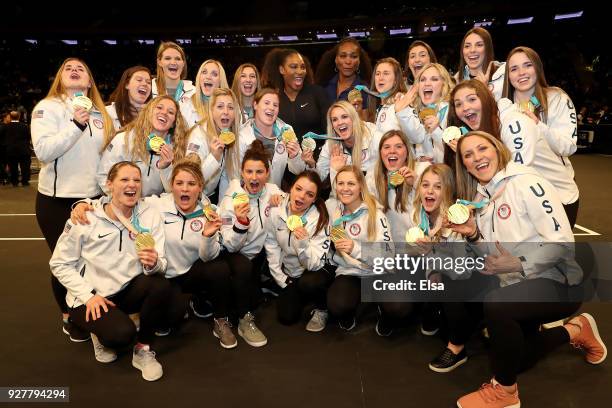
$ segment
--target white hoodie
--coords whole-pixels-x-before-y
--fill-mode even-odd
[[[85,303],[96,294],[105,297],[113,295],[120,291],[135,277],[143,273],[148,274],[163,273],[167,266],[164,249],[165,242],[162,221],[157,211],[141,200],[134,210],[142,227],[149,229],[155,240],[155,246],[158,256],[157,264],[150,270],[146,270],[140,262],[135,247],[135,236],[118,221],[111,220],[104,211],[103,206],[97,205],[94,211],[85,213],[90,223],[86,225],[73,224],[69,219],[50,260],[51,271],[67,289],[66,301],[69,307],[73,308]]]
[[[196,93],[196,89],[194,84],[189,80],[183,80],[183,89],[182,93],[179,97],[178,103],[180,111],[184,118],[188,128],[194,125],[200,118],[196,118],[193,114],[194,109],[192,104],[191,97]],[[157,83],[156,78],[153,78],[152,83],[152,99],[159,95]],[[170,97],[174,98],[174,95],[169,95]]]

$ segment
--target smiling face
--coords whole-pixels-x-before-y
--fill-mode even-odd
[[[411,71],[414,79],[423,67],[431,62],[431,60],[428,51],[424,46],[420,45],[416,45],[410,50],[408,58],[408,65]]]
[[[337,136],[341,138],[344,141],[352,140],[353,136],[353,122],[349,114],[342,107],[336,107],[331,110],[330,115],[330,119],[333,129]]]
[[[482,70],[485,58],[485,42],[482,37],[475,33],[470,33],[465,39],[462,52],[464,60],[469,69],[473,71]]]
[[[203,187],[193,175],[189,172],[182,170],[175,175],[172,185],[172,192],[175,203],[182,212],[187,213],[193,212],[201,195]]]
[[[394,69],[392,64],[386,62],[382,62],[376,66],[375,75],[375,82],[376,92],[383,93],[391,90],[395,84],[396,79]]]
[[[143,105],[151,94],[151,78],[149,73],[145,71],[137,71],[131,76],[129,81],[125,88],[128,90],[128,95],[131,105],[135,106],[139,106]]]
[[[443,79],[436,67],[430,67],[421,73],[419,80],[419,88],[418,92],[422,102],[426,105],[436,103],[441,99],[443,86]]]
[[[277,94],[271,93],[267,93],[260,98],[259,102],[254,102],[253,105],[255,112],[255,116],[256,124],[267,126],[272,126],[276,120],[278,116],[279,108],[279,99]]]
[[[286,87],[294,91],[299,92],[303,87],[306,75],[307,74],[306,65],[303,58],[300,54],[295,53],[289,55],[284,62],[279,68],[280,73],[283,78],[284,83]]]
[[[477,94],[475,89],[467,87],[464,87],[455,92],[453,102],[455,111],[458,118],[467,125],[471,130],[479,130],[482,117],[482,104],[480,99]]]
[[[478,180],[483,185],[488,183],[498,171],[499,163],[499,157],[494,145],[484,138],[476,135],[464,136],[464,140],[461,141],[460,152],[462,161],[468,172]]]
[[[346,42],[339,46],[336,56],[335,61],[336,67],[339,74],[347,78],[351,77],[355,75],[359,67],[360,62],[359,53],[359,48],[357,45],[350,42]]]
[[[306,177],[300,177],[294,183],[290,191],[289,205],[291,213],[298,214],[304,213],[314,202],[317,196],[317,185],[311,181]]]
[[[515,52],[509,59],[507,63],[508,64],[509,80],[511,84],[515,89],[517,91],[528,94],[534,92],[537,80],[537,74],[533,63],[524,52]]]
[[[162,68],[165,77],[169,80],[176,81],[180,80],[183,69],[185,65],[185,62],[180,52],[173,48],[168,48],[162,53],[161,58],[157,60],[158,65]]]
[[[86,68],[85,68],[84,64],[77,60],[69,60],[64,65],[61,75],[61,81],[64,88],[71,91],[85,91],[91,87],[91,79]]]
[[[390,137],[383,142],[380,153],[381,159],[385,167],[389,171],[397,171],[401,167],[406,165],[408,151],[407,147],[399,136],[395,135],[395,136]]]
[[[220,70],[218,65],[214,62],[210,62],[205,64],[202,68],[200,75],[200,85],[202,93],[209,98],[211,96],[215,88],[219,88],[221,80],[220,75]]]
[[[213,120],[216,126],[220,130],[227,129],[231,127],[234,122],[235,118],[235,111],[234,102],[232,96],[228,95],[219,95],[216,99],[214,104],[212,108],[212,112]]]
[[[441,204],[443,194],[442,189],[442,182],[439,175],[431,171],[426,171],[423,175],[419,187],[419,194],[421,198],[421,203],[426,212],[431,214],[438,210]]]
[[[345,207],[355,207],[360,204],[362,200],[361,195],[361,188],[355,174],[351,171],[343,171],[336,176],[336,192],[339,199]]]
[[[239,89],[243,96],[249,97],[254,95],[257,89],[257,76],[255,71],[252,67],[248,66],[243,68],[239,78]]]
[[[141,191],[141,176],[140,171],[137,167],[130,165],[123,165],[114,176],[112,180],[107,180],[106,185],[111,196],[113,204],[120,209],[129,208],[134,208],[140,199]]]
[[[268,179],[269,171],[261,160],[246,160],[242,168],[241,173],[242,180],[244,183],[244,187],[247,192],[251,194],[256,194],[263,190]]]
[[[154,130],[161,134],[166,134],[175,124],[177,109],[175,104],[172,100],[165,98],[158,101],[153,108],[151,120]]]

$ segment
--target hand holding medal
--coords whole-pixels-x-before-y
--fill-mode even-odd
[[[72,100],[72,106],[75,110],[78,108],[80,108],[88,112],[92,109],[93,105],[93,102],[86,96],[81,92],[76,92]]]
[[[416,243],[417,240],[425,238],[425,234],[421,228],[419,227],[411,227],[407,232],[405,236],[405,238],[406,242],[411,244]]]
[[[249,220],[248,216],[250,212],[249,198],[246,193],[240,193],[234,192],[232,195],[232,202],[234,209],[235,214],[238,221],[244,224],[248,224]]]
[[[236,136],[231,130],[227,129],[223,129],[219,135],[219,139],[223,144],[227,146],[232,144],[236,141]]]
[[[388,183],[390,187],[394,188],[399,186],[403,184],[405,180],[405,179],[399,171],[390,171],[388,175]]]
[[[221,228],[222,222],[221,218],[217,212],[217,207],[213,204],[207,204],[203,209],[204,216],[207,221],[202,232],[202,235],[209,238],[215,235],[217,231]]]

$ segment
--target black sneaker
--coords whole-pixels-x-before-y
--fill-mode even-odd
[[[450,372],[467,361],[468,358],[466,353],[465,348],[458,354],[454,354],[449,348],[445,348],[444,351],[429,364],[429,368],[435,372],[444,373]]]
[[[422,321],[421,326],[421,333],[426,336],[434,336],[438,332],[440,328],[441,320],[440,311],[437,309],[429,309],[424,312]]]
[[[338,322],[340,328],[346,331],[350,331],[355,328],[356,324],[356,319],[353,315],[352,317],[343,319],[339,319]]]
[[[62,331],[67,335],[68,335],[71,341],[79,343],[80,342],[84,342],[90,340],[90,333],[81,329],[77,326],[73,324],[70,320],[63,323]]]
[[[269,295],[273,297],[278,297],[279,293],[283,290],[275,283],[277,282],[273,279],[269,279],[261,283],[261,291],[265,294]]]
[[[155,336],[159,337],[163,337],[167,336],[171,333],[171,329],[169,328],[160,328],[155,331]]]
[[[198,317],[203,319],[211,317],[213,315],[212,306],[208,301],[202,301],[197,298],[198,297],[194,297],[190,300],[189,305],[194,315]]]

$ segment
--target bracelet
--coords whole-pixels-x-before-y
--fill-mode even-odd
[[[466,241],[472,243],[477,242],[479,239],[481,235],[478,226],[477,227],[475,232],[472,236],[466,237]]]

